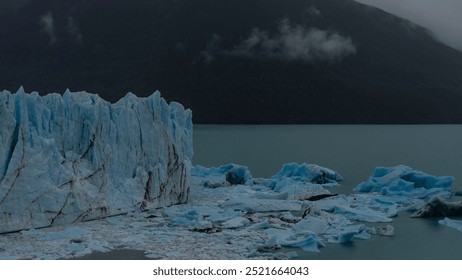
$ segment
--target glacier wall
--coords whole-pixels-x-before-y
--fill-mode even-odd
[[[22,87],[16,93],[0,92],[0,233],[30,228],[46,227],[90,220],[123,213],[134,210],[184,203],[188,200],[192,149],[192,114],[190,110],[185,110],[181,104],[173,102],[169,104],[156,92],[148,98],[139,98],[130,93],[114,104],[105,101],[97,95],[84,92],[57,94],[49,94],[42,97],[35,93],[27,94]]]

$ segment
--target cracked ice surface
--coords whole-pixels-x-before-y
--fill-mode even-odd
[[[24,229],[46,227],[81,222],[135,210],[187,202],[192,154],[192,130],[191,111],[174,102],[167,104],[158,91],[147,98],[138,98],[130,93],[114,104],[102,100],[99,96],[83,92],[72,93],[68,91],[62,96],[58,94],[49,94],[42,97],[36,93],[26,94],[21,87],[15,95],[7,91],[0,92],[0,233]]]

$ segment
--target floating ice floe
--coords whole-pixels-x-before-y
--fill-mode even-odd
[[[451,189],[454,179],[452,176],[443,176],[439,177],[427,174],[421,171],[417,171],[407,166],[401,165],[393,167],[377,167],[368,181],[359,184],[353,191],[365,193],[378,193],[386,197],[392,198],[397,202],[400,209],[396,208],[396,210],[401,210],[404,206],[405,209],[415,213],[410,217],[431,217],[458,216],[462,216],[462,202],[449,202],[443,199],[451,196]]]
[[[359,184],[354,190],[358,192],[378,192],[386,196],[402,196],[412,198],[429,198],[436,195],[445,196],[449,196],[451,187],[454,181],[454,177],[448,176],[439,177],[427,174],[423,172],[414,170],[407,166],[403,165],[399,165],[394,167],[377,167],[375,170],[373,175],[365,182]]]
[[[278,183],[287,179],[294,181],[309,183],[312,183],[329,187],[339,186],[339,182],[343,180],[342,176],[338,173],[330,169],[313,164],[306,164],[288,163],[283,165],[282,169],[275,175],[268,180],[271,184]]]
[[[462,221],[460,220],[456,220],[448,218],[443,218],[445,219],[439,220],[439,224],[442,225],[450,227],[459,230],[457,231],[462,231]]]
[[[282,229],[271,228],[264,230],[269,238],[265,241],[265,246],[275,248],[279,246],[292,247],[299,248],[305,251],[312,252],[319,252],[319,247],[323,247],[325,246],[314,234],[310,233],[300,234],[301,233],[296,233],[289,229]]]

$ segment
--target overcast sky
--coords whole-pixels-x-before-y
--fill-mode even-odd
[[[410,20],[431,30],[437,38],[449,45],[462,51],[462,0],[355,0],[358,2],[375,6],[389,12]]]

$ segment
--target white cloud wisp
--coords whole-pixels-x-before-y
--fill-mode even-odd
[[[48,35],[50,44],[56,43],[57,39],[55,31],[54,20],[52,15],[51,12],[48,12],[40,17],[39,23],[41,27],[41,30]]]
[[[356,53],[356,48],[351,38],[343,36],[335,32],[321,30],[316,28],[307,28],[300,25],[293,25],[287,20],[282,20],[279,25],[278,30],[275,34],[271,34],[267,31],[263,31],[257,28],[253,29],[249,37],[244,40],[231,50],[225,53],[229,55],[243,57],[267,58],[274,59],[312,61],[316,60],[327,61],[335,61],[340,60],[345,57]]]

